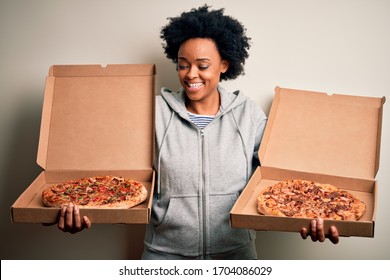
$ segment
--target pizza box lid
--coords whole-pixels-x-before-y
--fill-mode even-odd
[[[268,121],[259,151],[259,156],[262,166],[280,168],[280,169],[323,174],[353,178],[368,179],[374,179],[379,167],[379,162],[383,105],[386,97],[381,98],[356,96],[282,88],[276,86],[275,94],[269,115]]]
[[[37,159],[37,163],[46,170],[152,170],[153,157],[155,86],[155,64],[118,64],[105,66],[97,65],[51,65],[46,82]]]

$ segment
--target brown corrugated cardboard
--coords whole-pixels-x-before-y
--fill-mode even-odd
[[[324,224],[326,232],[332,224],[338,227],[340,236],[360,236],[373,237],[374,231],[377,184],[375,177],[379,167],[382,112],[385,98],[377,98],[353,96],[296,90],[277,87],[266,128],[259,152],[261,163],[231,211],[231,223],[232,227],[249,228],[260,230],[299,232],[302,227],[308,227],[311,219],[303,219],[260,215],[257,211],[257,196],[263,188],[285,179],[304,179],[333,184],[354,193],[365,202],[367,209],[363,217],[358,222],[325,220]]]
[[[41,191],[51,184],[71,179],[102,175],[114,175],[128,177],[142,182],[150,192],[147,201],[131,209],[81,209],[81,215],[88,215],[93,223],[148,223],[150,218],[151,201],[154,183],[153,157],[154,141],[155,72],[155,65],[108,65],[104,67],[97,65],[55,65],[50,68],[46,83],[37,160],[38,164],[45,169],[11,207],[12,218],[13,222],[49,223],[57,221],[59,210],[42,206]]]

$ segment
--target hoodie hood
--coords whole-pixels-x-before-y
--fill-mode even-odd
[[[173,111],[183,118],[189,120],[185,104],[186,94],[184,89],[182,87],[179,91],[173,92],[166,88],[161,88],[161,95],[169,106],[170,106]],[[240,91],[236,91],[230,94],[222,87],[218,85],[218,91],[220,95],[221,100],[220,111],[216,116],[217,118],[220,114],[224,114],[231,110],[240,105],[247,100],[247,97],[243,95]]]

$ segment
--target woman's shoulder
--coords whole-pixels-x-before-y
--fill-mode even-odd
[[[237,110],[235,111],[240,111],[241,113],[242,114],[246,116],[250,115],[253,121],[257,122],[262,120],[267,119],[267,117],[260,105],[254,100],[248,96],[246,95],[241,91],[236,91],[231,94],[239,95],[242,100],[242,102],[237,106]]]
[[[160,93],[156,95],[156,107],[167,106],[168,106],[168,104],[166,98],[167,94],[171,94],[173,93],[170,89],[163,87],[162,89],[161,87]]]

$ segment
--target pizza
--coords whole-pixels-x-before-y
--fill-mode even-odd
[[[312,218],[318,218],[340,220],[356,221],[362,217],[366,208],[365,204],[357,197],[349,192],[329,184],[323,184],[305,180],[295,179],[281,181],[271,186],[265,188],[257,197],[257,209],[260,214],[289,217]]]
[[[55,184],[42,191],[42,199],[45,206],[52,207],[60,207],[67,205],[71,202],[76,205],[83,208],[131,208],[145,201],[149,192],[142,183],[121,177],[115,176],[97,176],[93,177],[64,181],[66,182]]]

